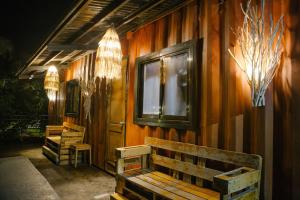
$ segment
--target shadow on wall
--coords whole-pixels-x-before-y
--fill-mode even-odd
[[[281,184],[274,184],[274,194],[273,196],[275,200],[286,199],[300,199],[300,189],[295,187],[300,185],[300,171],[298,166],[300,165],[300,157],[298,156],[300,152],[300,134],[299,136],[300,126],[299,122],[300,114],[300,38],[298,37],[300,33],[300,23],[299,19],[300,3],[298,0],[289,0],[291,1],[282,3],[285,25],[285,30],[283,42],[284,49],[281,60],[281,65],[277,72],[274,82],[274,142],[274,183],[283,183]]]

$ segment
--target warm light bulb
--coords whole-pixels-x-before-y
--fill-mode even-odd
[[[48,68],[47,73],[57,73],[58,72],[56,67],[53,65],[52,65]]]

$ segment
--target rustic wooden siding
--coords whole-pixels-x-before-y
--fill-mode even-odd
[[[127,34],[126,38],[122,39],[123,54],[129,56],[128,76],[128,96],[126,126],[126,146],[143,144],[145,136],[150,136],[238,151],[253,153],[263,150],[267,172],[266,180],[269,185],[266,189],[266,199],[300,199],[300,173],[299,169],[300,163],[300,108],[299,104],[300,100],[300,42],[298,38],[300,34],[300,25],[299,21],[300,3],[296,0],[266,0],[268,9],[273,11],[276,20],[284,12],[286,28],[283,41],[284,50],[280,68],[266,95],[266,106],[258,117],[254,116],[255,111],[251,108],[250,90],[245,77],[241,71],[237,68],[227,52],[227,48],[233,48],[236,42],[231,30],[241,23],[243,16],[240,10],[239,1],[231,0],[220,1],[216,0],[194,0],[186,6],[166,16]],[[193,131],[177,130],[173,128],[164,128],[144,126],[139,126],[133,123],[134,102],[135,58],[194,38],[203,38],[203,49],[201,53],[202,61],[199,67],[200,86],[199,90],[200,96],[199,102],[200,106],[199,130]],[[93,145],[93,163],[103,168],[104,153],[104,139],[105,119],[104,98],[100,94],[99,90],[105,91],[105,85],[97,83],[97,92],[93,97],[92,123],[88,124],[83,117],[83,109],[81,104],[81,113],[79,118],[64,117],[66,121],[78,123],[87,127],[86,141]],[[82,59],[71,64],[65,75],[65,80],[71,80],[81,66]],[[257,126],[259,131],[251,131],[252,122],[260,118],[264,125]],[[93,63],[86,65],[85,70],[93,70]],[[53,108],[48,108],[50,113]]]
[[[299,20],[300,6],[300,2],[296,0],[290,0],[286,1],[280,0],[273,1],[273,9],[278,19],[278,13],[284,13],[285,19],[285,30],[283,42],[284,46],[284,50],[280,67],[273,83],[274,121],[274,181],[274,199],[294,199],[292,200],[300,199],[300,192],[299,188],[300,184],[300,172],[299,168],[300,164],[300,106],[300,42],[300,24]]]
[[[150,136],[215,147],[237,151],[242,151],[250,153],[258,153],[264,156],[265,174],[265,182],[263,186],[266,199],[281,199],[286,195],[292,195],[292,170],[296,167],[287,160],[295,160],[294,151],[297,143],[291,146],[293,134],[292,130],[292,116],[289,112],[292,106],[290,83],[287,76],[291,75],[291,64],[297,64],[283,58],[284,63],[288,66],[283,73],[279,72],[275,80],[266,93],[266,106],[261,111],[257,111],[251,107],[250,90],[246,78],[230,57],[227,50],[234,47],[236,42],[235,35],[231,32],[242,23],[243,15],[240,10],[239,1],[230,0],[224,1],[212,0],[214,1],[193,1],[186,6],[152,23],[140,28],[128,36],[129,70],[129,88],[128,93],[126,146],[142,144],[145,136]],[[144,126],[133,125],[134,98],[135,60],[139,56],[195,38],[203,38],[202,66],[199,65],[201,87],[199,89],[201,96],[199,100],[200,108],[200,129],[196,131],[190,131]],[[274,12],[274,18],[278,19],[281,13],[288,13],[289,26],[295,26],[294,21],[299,5],[297,1],[288,2],[280,0],[266,1],[266,9]],[[285,35],[285,48],[289,48],[295,38],[290,35],[298,32],[290,29]],[[288,180],[287,184],[277,184],[273,181],[283,182]],[[279,194],[283,186],[284,194]],[[273,176],[273,172],[282,174]],[[300,81],[295,78],[295,84]],[[273,185],[277,190],[272,191]],[[294,103],[295,108],[299,107]],[[283,131],[287,135],[282,135]]]
[[[83,104],[84,100],[81,96],[80,114],[76,117],[72,117],[64,116],[63,121],[71,122],[77,124],[82,125],[86,127],[86,132],[84,141],[92,145],[92,163],[100,168],[104,169],[105,147],[106,109],[105,96],[106,98],[106,85],[105,81],[100,82],[99,77],[96,81],[96,91],[92,97],[91,121],[91,124],[84,118],[84,111]],[[91,53],[71,63],[69,67],[65,72],[62,79],[63,84],[70,80],[75,79],[79,79],[80,70],[85,80],[89,80],[93,77],[94,71],[95,53]],[[60,108],[57,112],[56,107],[51,104],[49,107],[49,113],[57,113],[58,116],[63,116],[64,112],[64,108]],[[127,55],[127,40],[123,39],[121,42],[123,55]],[[56,105],[59,105],[66,100],[61,98],[57,100]],[[53,123],[58,123],[53,119],[52,119]]]
[[[193,1],[186,6],[160,19],[137,30],[128,38],[129,44],[129,83],[128,100],[127,127],[127,136],[126,145],[133,145],[143,143],[144,137],[146,135],[175,140],[218,147],[221,144],[226,148],[235,150],[235,146],[229,144],[235,141],[233,138],[235,131],[228,130],[221,136],[219,136],[220,129],[221,105],[221,100],[224,95],[228,97],[231,95],[222,93],[221,86],[222,77],[221,76],[221,44],[220,23],[222,12],[220,11],[222,8],[217,0],[209,2],[201,1]],[[201,96],[199,103],[201,107],[199,123],[201,128],[196,131],[186,131],[171,129],[144,126],[144,127],[133,124],[133,118],[134,104],[133,100],[134,92],[134,81],[135,59],[140,56],[195,38],[203,38],[203,52],[197,56],[203,60],[199,67],[201,87],[199,89]],[[244,98],[240,84],[235,84],[231,92],[235,98]],[[244,109],[241,105],[238,113],[234,110],[230,113],[226,111],[227,116],[231,121],[235,121],[235,115],[243,113]],[[224,82],[231,77],[234,83],[236,74],[233,73],[228,75]],[[226,147],[221,143],[224,143],[220,138],[226,136]],[[235,65],[229,67],[234,69]],[[235,94],[237,88],[239,93]],[[229,102],[234,106],[236,104]]]

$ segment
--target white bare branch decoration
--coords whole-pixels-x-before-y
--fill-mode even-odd
[[[239,27],[236,33],[237,39],[237,46],[240,51],[241,56],[234,55],[230,49],[227,49],[241,70],[246,74],[248,82],[251,88],[251,97],[253,106],[264,106],[265,102],[264,97],[266,89],[272,80],[279,65],[282,50],[281,49],[281,41],[284,29],[283,20],[283,16],[280,17],[276,24],[273,23],[273,19],[271,13],[270,15],[269,30],[266,30],[265,23],[265,1],[261,0],[261,9],[259,13],[258,6],[251,6],[251,0],[249,0],[245,11],[241,4],[241,8],[244,16],[243,26]]]
[[[88,117],[89,119],[89,123],[91,123],[91,116],[90,112],[91,108],[91,98],[93,94],[95,91],[96,87],[94,81],[92,80],[85,82],[84,80],[80,80],[81,94],[83,95],[84,101],[84,105],[83,103],[85,115],[86,120]]]

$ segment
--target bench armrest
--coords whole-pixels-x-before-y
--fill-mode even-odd
[[[143,169],[146,165],[147,167],[147,155],[151,153],[151,146],[145,145],[139,145],[137,146],[132,146],[126,147],[116,148],[115,153],[117,160],[116,169],[116,173],[119,174],[123,173],[124,172],[125,164],[124,162],[125,158],[135,157],[140,156],[142,156],[142,165]]]
[[[116,148],[116,156],[118,159],[123,158],[138,156],[140,156],[146,154],[150,154],[151,152],[151,147],[147,145],[140,145],[136,146],[132,146],[126,147]]]
[[[217,175],[213,177],[213,182],[214,188],[220,192],[225,195],[229,195],[240,191],[243,190],[243,193],[245,193],[245,189],[248,189],[252,191],[254,187],[255,189],[254,193],[257,193],[259,191],[258,189],[260,181],[260,172],[261,171],[246,167],[242,167],[228,172]]]
[[[63,126],[55,125],[48,125],[46,126],[45,137],[47,137],[53,135],[60,135],[63,130],[64,127]]]

